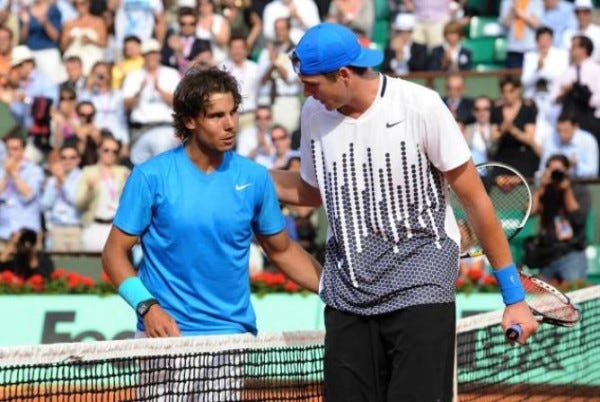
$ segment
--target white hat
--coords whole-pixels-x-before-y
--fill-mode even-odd
[[[575,10],[582,9],[593,9],[593,5],[591,0],[575,0],[574,3],[574,8]]]
[[[11,67],[14,67],[26,61],[31,60],[35,60],[34,54],[32,52],[26,45],[20,45],[13,48],[11,53],[10,64]]]
[[[392,29],[400,31],[413,31],[415,24],[415,17],[413,14],[405,13],[399,13],[396,17],[392,25]]]
[[[161,46],[157,39],[151,38],[144,41],[141,46],[141,53],[144,55],[148,53],[155,52],[160,52],[161,50]]]

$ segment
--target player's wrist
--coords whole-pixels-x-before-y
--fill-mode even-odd
[[[135,276],[131,276],[123,281],[118,288],[118,292],[121,297],[135,310],[136,310],[141,302],[154,298],[145,286],[139,277]]]
[[[517,270],[516,265],[513,263],[510,265],[494,270],[494,275],[496,279],[505,305],[512,305],[522,301],[525,299],[525,292],[519,278],[519,274]]]

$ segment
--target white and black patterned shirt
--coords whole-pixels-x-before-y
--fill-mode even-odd
[[[458,269],[459,233],[455,219],[447,199],[447,184],[442,173],[460,166],[470,159],[470,151],[454,119],[437,93],[425,87],[397,78],[391,78],[381,75],[379,95],[368,109],[358,118],[350,118],[336,111],[329,111],[313,98],[307,99],[303,107],[301,124],[302,178],[308,183],[319,188],[329,222],[326,260],[321,283],[321,296],[326,304],[340,310],[367,315],[382,314],[412,305],[450,302],[454,301],[454,285]]]

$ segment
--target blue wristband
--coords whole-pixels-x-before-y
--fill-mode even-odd
[[[498,283],[503,299],[505,305],[509,305],[517,303],[525,299],[525,292],[520,280],[516,266],[514,263],[500,269],[494,270],[494,275]]]
[[[118,288],[118,292],[120,296],[124,298],[129,305],[135,310],[139,303],[152,298],[152,294],[146,288],[139,277],[135,276],[131,276],[123,281]]]

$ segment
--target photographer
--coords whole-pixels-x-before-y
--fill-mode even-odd
[[[50,257],[45,252],[38,250],[37,246],[38,242],[38,236],[36,231],[27,228],[23,228],[13,233],[7,246],[0,254],[0,271],[9,270],[14,272],[14,274],[26,280],[36,274],[40,275],[46,280],[50,279],[51,274],[54,270],[54,265]]]
[[[585,254],[586,240],[585,225],[591,202],[591,197],[587,188],[572,182],[570,170],[571,164],[568,158],[561,154],[554,154],[548,158],[537,189],[534,194],[533,201],[532,214],[538,214],[540,218],[540,232],[537,237],[538,265],[541,277],[549,279],[572,281],[586,278],[587,262]]]

